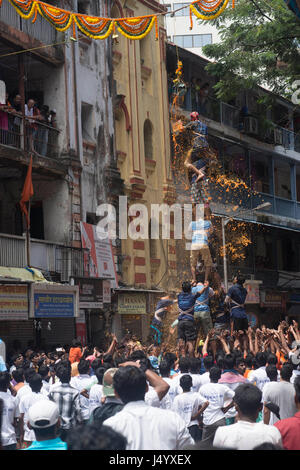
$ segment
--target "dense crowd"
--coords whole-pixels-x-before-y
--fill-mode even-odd
[[[277,449],[300,450],[300,360],[299,355],[300,333],[296,321],[289,325],[282,321],[276,329],[250,327],[246,330],[210,329],[204,341],[196,342],[193,352],[170,346],[163,338],[160,345],[145,346],[136,338],[128,335],[120,341],[113,335],[108,349],[103,351],[96,347],[84,347],[75,339],[71,347],[61,346],[50,352],[33,349],[12,355],[0,374],[1,432],[1,449],[52,450],[124,450],[231,449]]]

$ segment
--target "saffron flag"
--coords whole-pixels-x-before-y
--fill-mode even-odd
[[[30,199],[33,195],[34,194],[32,182],[32,156],[31,156],[29,165],[24,185],[21,197],[20,204],[22,212],[25,214],[27,225],[27,229],[29,229],[30,225],[29,216],[26,203],[29,202]]]

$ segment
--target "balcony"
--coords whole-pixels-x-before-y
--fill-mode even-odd
[[[71,276],[78,277],[83,277],[87,274],[84,268],[87,259],[89,255],[89,250],[86,250],[48,241],[33,239],[30,242],[31,262],[31,266],[40,270],[44,273],[47,278],[57,281],[68,282]],[[0,266],[23,268],[26,266],[26,255],[25,238],[19,236],[4,234],[0,234]]]
[[[59,155],[58,138],[60,131],[56,128],[45,124],[31,118],[29,119],[26,117],[16,113],[1,110],[0,131],[0,146],[11,147],[15,149],[21,150],[27,153],[32,153],[38,156],[46,157],[52,159],[58,159]]]
[[[50,23],[39,14],[38,15],[34,24],[31,19],[27,20],[21,18],[9,1],[6,0],[2,2],[0,13],[0,31],[2,39],[6,39],[15,44],[21,47],[26,45],[26,48],[37,46],[38,43],[49,44],[49,45],[63,41],[64,33],[59,33]],[[63,60],[62,50],[58,46],[54,47],[50,47],[39,51],[33,51],[33,54],[43,55],[44,57],[49,59],[53,62],[62,62]]]
[[[260,117],[255,115],[251,115],[244,117],[241,116],[239,108],[210,97],[207,99],[206,103],[199,108],[196,103],[193,102],[188,91],[181,106],[185,111],[193,111],[198,110],[200,116],[219,123],[230,128],[235,129],[241,133],[249,136],[263,142],[277,146],[281,146],[286,150],[296,151],[300,153],[300,134],[279,126],[270,122],[268,127],[264,129],[261,123]],[[173,97],[170,94],[170,99]]]

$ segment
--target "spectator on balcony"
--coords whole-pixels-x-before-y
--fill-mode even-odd
[[[9,120],[10,121],[10,125],[11,139],[13,145],[19,148],[20,146],[20,133],[21,135],[20,129],[22,121],[22,100],[21,95],[17,93],[13,98],[12,103],[12,113]]]
[[[49,131],[50,117],[49,106],[45,105],[43,105],[38,116],[38,118],[40,125],[38,125],[37,140],[37,147],[36,149],[39,154],[43,156],[46,156],[47,152],[48,141],[49,135]]]
[[[8,93],[6,93],[6,98],[5,102],[6,103],[0,104],[0,142],[7,145],[9,142],[8,135],[9,137],[8,130],[9,130],[8,123],[8,111],[11,110],[11,105],[8,100]]]
[[[36,111],[34,110],[35,106],[35,100],[31,98],[30,98],[25,105],[26,126],[27,144],[28,150],[34,152],[34,141],[37,130],[37,125],[34,118],[36,115]]]

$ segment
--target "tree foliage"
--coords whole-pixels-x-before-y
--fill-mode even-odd
[[[226,99],[233,97],[240,88],[252,88],[258,85],[265,86],[270,90],[283,96],[290,98],[293,91],[290,87],[294,81],[300,78],[300,20],[288,8],[283,0],[235,0],[235,8],[228,7],[222,14],[212,22],[218,29],[221,42],[205,46],[203,50],[206,56],[214,61],[205,68],[210,74],[214,75],[219,79],[215,87],[217,98]]]

